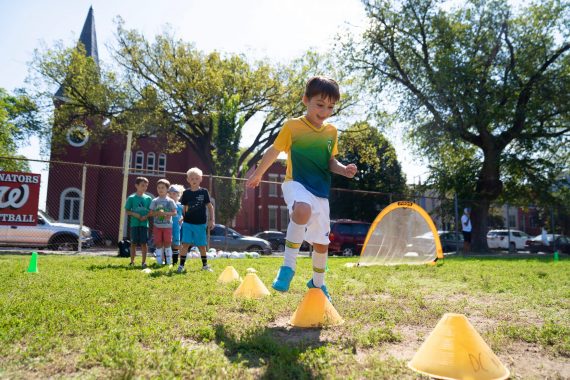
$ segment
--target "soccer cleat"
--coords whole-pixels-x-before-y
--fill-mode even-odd
[[[181,266],[178,266],[177,273],[181,273],[185,270],[183,266],[179,265]]]
[[[329,294],[327,289],[326,285],[323,284],[320,288],[323,291],[324,295],[328,298],[329,302],[333,303],[332,302],[332,299]],[[310,288],[318,288],[314,285],[313,280],[314,279],[310,279],[307,283],[307,287]]]
[[[277,276],[273,282],[272,287],[276,290],[281,292],[285,292],[289,290],[290,284],[295,273],[293,269],[287,266],[281,266],[278,272]]]
[[[146,263],[142,263],[141,267],[143,268],[141,269],[146,269],[147,268],[147,264]]]
[[[205,271],[213,272],[213,270],[210,266],[206,264],[206,266],[205,264],[202,268],[203,271]]]

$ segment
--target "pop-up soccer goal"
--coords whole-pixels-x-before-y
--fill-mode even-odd
[[[435,225],[427,212],[413,202],[399,201],[391,204],[382,210],[371,225],[362,249],[359,266],[376,265],[419,264],[425,264],[444,258],[438,232]]]

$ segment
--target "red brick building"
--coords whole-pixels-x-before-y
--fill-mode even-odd
[[[67,128],[64,146],[52,144],[51,160],[77,164],[51,164],[49,170],[46,210],[48,214],[62,222],[78,223],[80,218],[80,205],[82,182],[82,164],[123,167],[126,142],[126,136],[113,135],[102,144],[89,143],[89,131],[105,127],[101,121],[85,120],[83,122],[64,127],[55,125],[54,128]],[[150,181],[148,191],[149,195],[154,196],[156,180],[166,177],[172,183],[186,184],[184,173],[191,167],[205,167],[201,158],[196,152],[189,148],[175,154],[165,154],[156,137],[137,138],[133,143],[128,180],[127,194],[134,192],[134,180],[139,176],[146,176]],[[109,240],[116,240],[119,229],[120,210],[123,203],[122,196],[123,170],[89,166],[87,173],[83,220],[85,225],[101,231]],[[249,234],[268,229],[285,230],[287,226],[287,213],[279,185],[264,183],[259,188],[246,190],[241,210],[235,221],[234,226],[238,231]],[[98,63],[98,50],[93,9],[90,8],[79,39],[85,47],[87,55],[91,57]],[[285,168],[282,162],[276,162],[264,176],[264,180],[279,182],[284,178]],[[56,113],[58,104],[65,101],[63,87],[55,93]],[[203,187],[210,189],[209,173],[205,173]]]

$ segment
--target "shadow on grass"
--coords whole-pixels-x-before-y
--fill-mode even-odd
[[[223,325],[217,325],[215,333],[216,343],[223,348],[226,356],[230,361],[239,363],[250,368],[267,367],[260,378],[265,379],[319,379],[323,377],[313,375],[309,367],[300,361],[300,356],[305,352],[325,345],[320,339],[321,329],[307,329],[276,327],[267,327],[237,338],[228,333]]]

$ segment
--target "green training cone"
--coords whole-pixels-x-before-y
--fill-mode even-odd
[[[27,270],[28,273],[38,273],[38,268],[37,263],[38,253],[36,252],[32,252],[32,255],[30,261],[29,266]]]

